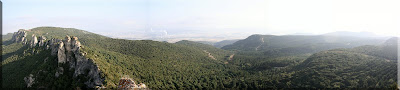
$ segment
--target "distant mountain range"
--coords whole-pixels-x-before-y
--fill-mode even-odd
[[[388,39],[388,37],[373,37],[375,38],[368,37],[346,36],[342,36],[320,35],[284,35],[280,36],[272,35],[253,35],[243,40],[238,41],[233,44],[222,47],[222,49],[234,50],[255,51],[281,50],[283,50],[289,48],[293,48],[291,49],[298,48],[305,49],[309,48],[310,52],[314,52],[336,48],[349,48],[358,46],[363,45],[375,45],[383,43],[384,41]]]
[[[378,35],[374,33],[368,32],[358,32],[340,31],[336,31],[338,32],[333,32],[319,35],[307,33],[298,33],[286,35],[273,35],[276,36],[288,37],[291,36],[300,36],[298,37],[307,36],[318,36],[326,38],[344,37],[355,38],[362,39],[362,38],[366,39],[375,38],[381,39],[381,41],[386,39],[390,38],[390,36]],[[240,40],[242,39],[237,39],[233,40],[223,40],[218,42],[204,41],[198,41],[196,42],[212,45],[216,47],[221,48],[227,45],[233,44],[235,42]],[[383,42],[378,42],[381,43]]]
[[[344,36],[359,37],[388,37],[390,36],[385,36],[374,34],[376,33],[366,32],[356,32],[342,31],[336,31],[338,32],[333,32],[324,34],[322,35],[329,36]]]
[[[240,40],[241,39],[237,39],[233,40],[225,40],[217,42],[202,41],[196,41],[196,42],[210,45],[214,46],[218,48],[222,48],[224,46],[229,45],[235,43],[235,42]]]

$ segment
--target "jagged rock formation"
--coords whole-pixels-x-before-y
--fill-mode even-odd
[[[45,39],[46,41],[46,37],[42,36],[40,36],[39,39],[38,43],[40,47],[45,45],[46,44]]]
[[[59,41],[58,48],[56,48],[57,50],[58,63],[61,64],[65,63],[66,61],[66,56],[65,52],[64,43],[61,41]]]
[[[101,78],[100,74],[101,72],[97,65],[96,65],[92,59],[87,59],[89,58],[84,57],[85,53],[80,51],[81,47],[81,43],[79,42],[77,37],[71,37],[67,36],[65,42],[65,47],[67,59],[70,63],[70,68],[74,68],[75,70],[73,71],[75,71],[73,76],[76,77],[79,75],[86,75],[88,78],[89,76],[88,81],[85,82],[86,85],[88,85],[88,87],[93,87],[102,85],[102,82],[105,80]],[[90,72],[84,72],[88,70]],[[76,57],[73,57],[74,56]]]
[[[102,86],[103,82],[104,82],[104,78],[101,77],[101,72],[97,65],[95,64],[93,60],[85,57],[86,53],[79,50],[82,48],[82,47],[80,42],[79,42],[77,37],[71,36],[73,37],[67,36],[66,35],[65,40],[55,39],[53,38],[47,41],[45,37],[44,36],[40,36],[38,41],[38,39],[33,33],[32,38],[32,39],[29,45],[32,48],[37,46],[41,47],[45,47],[45,49],[51,49],[51,55],[56,55],[58,64],[57,72],[55,73],[55,77],[59,77],[59,76],[64,74],[65,71],[73,71],[72,79],[73,78],[82,77],[86,78],[87,81],[82,81],[78,79],[78,81],[80,81],[84,83],[88,88],[92,88]],[[16,42],[21,42],[25,40],[26,42],[26,32],[24,31],[20,31],[15,34],[14,33],[13,39]],[[27,87],[31,87],[34,83],[34,79],[32,74],[24,78],[25,81],[27,85]]]
[[[37,38],[33,33],[31,43],[30,42],[30,47],[35,47],[36,46],[38,42]]]
[[[27,34],[25,30],[19,30],[19,31],[14,33],[11,40],[16,43],[22,42],[24,44],[28,43],[27,42],[26,38]]]
[[[81,45],[77,37],[73,37],[67,36],[66,35],[65,40],[59,40],[61,41],[56,40],[54,41],[58,41],[58,47],[54,49],[57,49],[57,54],[59,67],[63,64],[69,64],[69,69],[74,71],[73,77],[75,78],[81,75],[87,78],[88,80],[84,82],[88,87],[92,87],[101,86],[103,81],[104,81],[104,78],[101,78],[100,74],[101,72],[98,67],[94,62],[92,59],[89,59],[84,56],[85,55],[84,53],[80,51]],[[62,75],[62,72],[58,72],[58,74]],[[65,70],[63,69],[62,69],[63,71]]]
[[[143,83],[137,84],[136,83],[132,78],[124,77],[122,77],[119,81],[118,89],[127,90],[132,90],[130,89],[136,90],[140,90],[138,89],[143,90],[149,90],[149,88],[144,84]]]
[[[59,45],[63,45],[64,44],[60,44],[60,41],[62,40],[53,38],[52,39],[47,41],[46,49],[51,49],[51,55],[57,55],[58,50],[59,46]]]

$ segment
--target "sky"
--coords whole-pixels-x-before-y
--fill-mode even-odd
[[[28,29],[43,26],[51,26],[82,29],[88,31],[116,38],[137,39],[169,40],[174,41],[185,39],[191,40],[210,41],[218,41],[228,39],[241,39],[253,34],[272,34],[276,35],[297,34],[320,34],[338,31],[365,32],[372,32],[381,35],[386,35],[399,36],[400,26],[400,0],[1,0],[3,3],[3,34],[15,32],[19,29]]]

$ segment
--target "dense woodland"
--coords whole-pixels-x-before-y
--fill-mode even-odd
[[[277,88],[389,88],[396,87],[397,77],[397,42],[393,43],[398,38],[393,38],[384,43],[387,39],[358,38],[346,39],[350,37],[308,36],[284,36],[262,35],[253,35],[245,39],[226,46],[221,49],[210,45],[185,40],[174,43],[163,42],[147,40],[134,40],[116,39],[110,38],[85,31],[71,28],[47,27],[38,27],[28,31],[28,40],[30,40],[32,34],[49,38],[57,38],[62,39],[66,35],[78,37],[83,46],[82,51],[87,53],[86,57],[94,60],[102,72],[102,76],[106,78],[103,85],[108,88],[116,88],[119,80],[122,75],[128,75],[138,82],[143,82],[152,89],[193,89],[197,88],[206,89],[254,89]],[[23,79],[26,76],[33,73],[38,73],[37,82],[33,87],[54,88],[68,88],[83,87],[84,85],[68,78],[70,74],[65,74],[59,78],[54,77],[57,56],[51,56],[49,51],[41,47],[33,48],[29,48],[20,43],[9,43],[10,35],[3,36],[3,50],[2,69],[3,81],[8,81],[2,83],[3,87],[14,88],[22,88],[26,86]],[[210,58],[205,51],[209,52],[215,59]],[[37,52],[34,54],[30,53],[33,49]]]

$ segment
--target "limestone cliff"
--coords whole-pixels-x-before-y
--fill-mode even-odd
[[[43,49],[50,49],[51,55],[56,56],[57,56],[57,63],[58,61],[57,68],[58,66],[57,71],[58,72],[54,73],[55,77],[59,77],[61,75],[65,74],[65,72],[71,72],[71,70],[73,74],[71,78],[75,78],[80,82],[84,83],[88,88],[94,88],[98,86],[100,86],[101,87],[105,79],[101,77],[101,73],[102,73],[98,67],[95,63],[93,59],[90,59],[85,56],[86,53],[81,51],[82,46],[77,37],[71,36],[73,37],[67,36],[66,36],[64,40],[54,38],[46,41],[46,39],[44,36],[40,36],[39,39],[33,34],[29,45],[31,48],[35,48],[36,46],[43,47],[45,48]],[[26,36],[26,32],[25,31],[21,31],[16,33],[15,35],[15,39],[13,36],[13,40],[18,40],[14,42],[21,42],[21,37]],[[38,76],[36,75],[29,75],[25,80],[28,87],[32,86],[33,82],[33,76]],[[86,81],[79,80],[83,77]],[[21,35],[23,36],[18,36]],[[23,41],[26,39],[22,40]]]
[[[44,46],[46,44],[45,39],[46,41],[46,37],[42,36],[40,36],[38,42],[39,47],[40,46]]]
[[[86,58],[84,53],[80,51],[81,47],[81,45],[77,37],[73,37],[67,36],[66,35],[65,40],[61,40],[58,42],[57,53],[59,67],[63,64],[67,64],[69,67],[69,69],[74,71],[73,76],[73,78],[75,78],[81,75],[82,76],[86,77],[87,81],[84,81],[84,82],[87,86],[88,87],[92,87],[101,86],[104,80],[100,75],[101,72],[98,67],[94,62],[92,59],[90,59]],[[58,69],[64,71],[66,71],[62,69]],[[62,72],[57,73],[60,74],[62,74]]]
[[[51,49],[51,55],[57,55],[58,53],[59,45],[63,45],[65,44],[60,44],[61,42],[60,41],[62,40],[53,38],[52,39],[47,41],[46,49]]]
[[[37,38],[33,33],[31,43],[30,42],[30,47],[35,47],[36,46],[38,42]]]
[[[58,53],[58,57],[64,57],[65,55],[65,58],[62,58],[58,60],[62,62],[68,62],[64,64],[69,64],[70,69],[73,69],[74,73],[73,76],[74,78],[80,76],[78,75],[82,75],[85,76],[88,80],[84,82],[88,87],[90,87],[101,86],[103,81],[104,81],[104,78],[101,78],[100,74],[101,72],[98,67],[94,62],[92,59],[90,59],[86,58],[84,53],[80,51],[81,47],[81,43],[79,42],[77,37],[72,37],[66,36],[64,41],[63,39],[63,42],[65,51],[59,51],[60,52],[64,53],[62,54]],[[59,49],[60,50],[60,48],[64,48],[62,47],[59,47]],[[63,63],[58,63],[61,64]]]
[[[59,65],[61,63],[66,63],[66,56],[65,52],[64,43],[61,41],[57,42],[59,43],[57,48],[54,49],[57,49],[57,53],[58,61]]]
[[[19,30],[19,31],[14,33],[11,40],[13,40],[11,41],[17,43],[22,42],[24,44],[28,43],[25,41],[27,41],[26,38],[27,34],[25,30]]]

